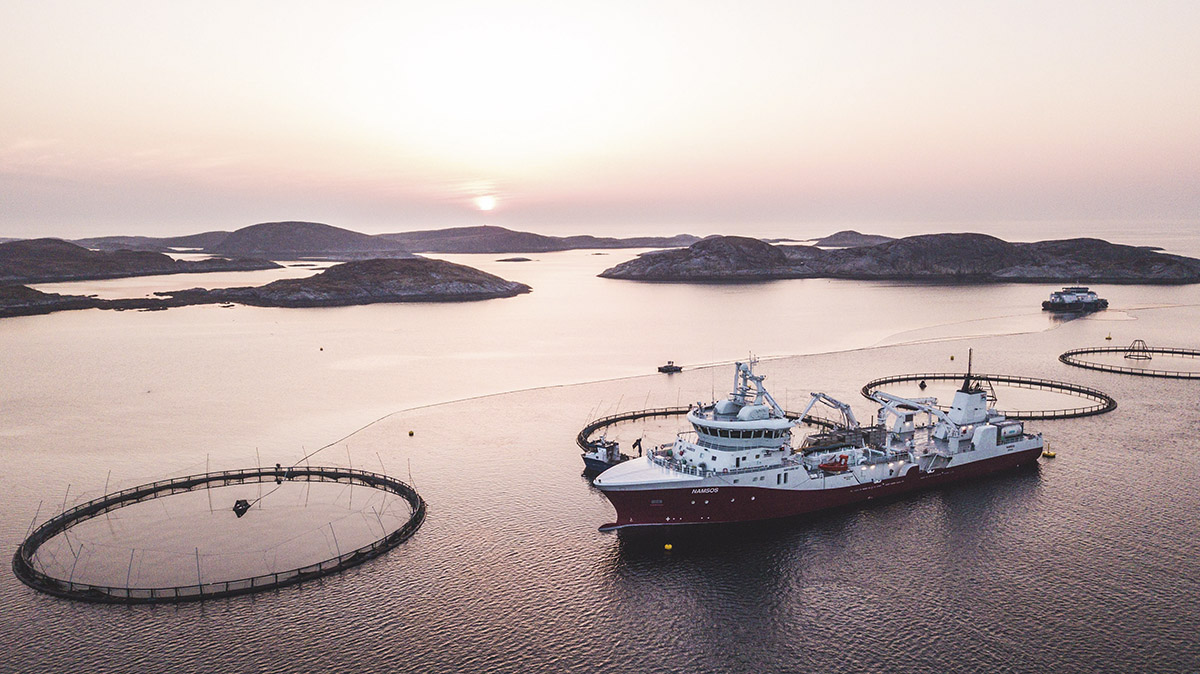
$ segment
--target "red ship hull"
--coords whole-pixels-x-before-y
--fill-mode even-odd
[[[668,489],[636,489],[608,490],[604,492],[617,511],[618,521],[602,526],[601,531],[633,527],[744,522],[789,517],[880,498],[890,497],[921,489],[974,478],[1034,463],[1042,451],[1040,447],[925,473],[913,466],[906,475],[871,483],[828,489],[778,489],[744,486],[719,486],[679,487]]]

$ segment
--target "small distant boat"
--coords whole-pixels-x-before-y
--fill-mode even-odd
[[[224,303],[219,305],[222,308],[233,308],[235,305],[232,303]]]
[[[665,365],[662,365],[657,368],[658,372],[663,373],[676,373],[681,372],[683,368],[677,365],[672,361],[669,360]]]
[[[1098,297],[1097,293],[1087,287],[1075,286],[1073,287],[1065,287],[1061,290],[1051,293],[1050,299],[1042,302],[1042,309],[1054,312],[1082,313],[1103,310],[1108,307],[1108,301]]]

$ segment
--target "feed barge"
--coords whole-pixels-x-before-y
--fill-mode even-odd
[[[1085,313],[1107,309],[1108,305],[1107,299],[1100,298],[1096,292],[1082,286],[1068,286],[1059,291],[1052,292],[1050,298],[1042,303],[1043,310],[1059,313]]]
[[[981,476],[1035,462],[1044,446],[1041,434],[1026,433],[1022,422],[1005,418],[988,404],[987,393],[966,375],[947,412],[939,408],[935,398],[908,399],[877,391],[871,398],[880,404],[877,424],[861,426],[848,405],[822,393],[814,393],[800,420],[820,402],[841,412],[844,421],[838,429],[810,434],[794,445],[799,420],[789,419],[763,384],[764,376],[753,374],[754,361],[735,364],[734,390],[727,399],[693,406],[687,417],[693,429],[642,456],[611,467],[593,481],[616,508],[617,518],[600,529],[743,522],[794,516]]]

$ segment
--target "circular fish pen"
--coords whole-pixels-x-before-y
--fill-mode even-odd
[[[969,378],[975,382],[1005,385],[1018,388],[1053,392],[1087,400],[1092,404],[1059,409],[999,410],[1010,419],[1029,420],[1068,419],[1104,414],[1117,408],[1117,403],[1111,396],[1097,389],[1066,382],[1013,375],[972,373]],[[872,393],[889,384],[916,382],[924,383],[930,381],[962,381],[967,375],[963,373],[917,373],[890,376],[872,380],[862,387],[861,394],[870,400]],[[942,410],[949,410],[949,405],[938,405]]]
[[[11,561],[14,574],[27,585],[38,591],[68,599],[99,603],[131,604],[188,602],[255,593],[300,583],[340,572],[381,555],[408,539],[419,529],[425,518],[427,504],[411,486],[381,473],[338,467],[257,468],[206,473],[163,480],[114,492],[72,507],[36,527],[19,546]],[[363,486],[398,496],[411,506],[411,514],[403,524],[365,545],[317,562],[276,572],[213,582],[203,582],[199,577],[199,554],[197,550],[197,582],[193,584],[149,587],[128,585],[116,586],[65,580],[38,569],[35,557],[42,545],[71,528],[115,510],[146,501],[197,490],[237,485],[272,482],[280,485],[286,482],[324,482]],[[252,505],[243,500],[234,505],[234,511],[239,519]]]
[[[1148,377],[1179,379],[1200,379],[1200,371],[1161,369],[1104,363],[1084,356],[1111,356],[1120,355],[1122,359],[1133,362],[1150,363],[1155,355],[1193,359],[1200,358],[1200,350],[1174,347],[1151,347],[1140,339],[1125,347],[1088,347],[1069,350],[1059,355],[1059,361],[1070,366],[1098,371]]]

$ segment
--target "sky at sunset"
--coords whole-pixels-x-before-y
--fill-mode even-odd
[[[825,233],[845,226],[905,232],[1004,228],[1000,223],[1153,223],[1168,227],[1200,227],[1200,1],[824,2],[317,2],[0,2],[0,236],[176,235],[285,219],[314,220],[371,233],[489,223],[550,234]]]

